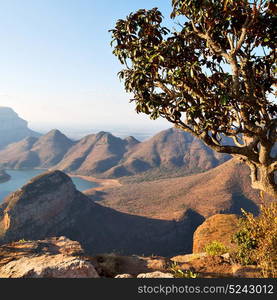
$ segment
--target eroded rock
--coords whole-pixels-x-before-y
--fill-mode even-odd
[[[238,216],[233,214],[217,214],[207,219],[203,224],[198,227],[194,233],[193,240],[193,253],[198,253],[204,251],[205,246],[215,241],[222,243],[225,246],[229,248],[234,249],[234,245],[232,241],[233,236],[238,229]]]
[[[58,238],[51,238],[43,240],[33,241],[24,241],[24,240],[0,246],[0,278],[97,278],[99,277],[93,265],[85,258],[83,249],[78,242],[72,241],[64,237]]]

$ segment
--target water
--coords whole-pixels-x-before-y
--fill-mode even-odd
[[[0,183],[0,203],[3,201],[4,197],[17,190],[27,183],[30,179],[40,174],[45,172],[47,170],[6,170],[6,173],[10,175],[11,177],[12,178],[8,181],[3,183]],[[88,181],[77,177],[71,177],[72,180],[78,190],[82,191],[95,187],[99,186],[97,183]]]

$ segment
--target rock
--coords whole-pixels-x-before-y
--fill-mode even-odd
[[[154,272],[148,273],[143,273],[138,275],[137,278],[174,278],[173,274],[169,273],[165,273],[158,271]]]
[[[232,266],[233,275],[234,277],[243,278],[261,278],[261,268],[257,266],[253,265],[244,266],[237,264],[236,264]]]
[[[117,275],[113,278],[135,278],[130,274],[118,274],[120,275]]]
[[[78,197],[75,187],[70,178],[65,174],[59,171],[45,173],[34,178],[20,189],[10,195],[0,207],[0,212],[2,210],[2,214],[0,214],[0,242],[5,243],[22,239],[35,240],[44,238],[48,236],[57,236],[62,234],[54,234],[50,230],[50,228],[56,227],[56,233],[61,231],[67,224],[65,221],[69,214],[74,201]]]
[[[78,242],[72,241],[64,237],[58,238],[50,238],[45,240],[31,241],[21,241],[1,246],[0,247],[0,255],[1,259],[0,264],[0,278],[97,278],[99,277],[93,265],[88,261],[84,255],[84,251]]]
[[[162,257],[142,257],[140,258],[146,262],[146,264],[147,268],[151,270],[156,270],[163,271],[167,268],[168,264],[168,260],[166,258]]]
[[[238,216],[233,214],[217,214],[207,219],[203,224],[198,227],[194,233],[193,240],[193,253],[198,253],[203,251],[206,245],[214,241],[221,242],[223,245],[232,249],[234,248],[234,244],[231,241],[233,236],[238,229]]]
[[[232,260],[231,259],[230,253],[225,253],[221,255],[221,257],[228,261]]]
[[[121,274],[130,274],[134,277],[141,273],[146,273],[156,271],[166,271],[170,261],[166,258],[157,256],[151,257],[135,256],[137,255],[127,256],[120,255],[113,253],[110,254],[103,254],[95,256],[95,264],[98,272],[101,276],[108,277],[114,277]]]
[[[186,263],[194,260],[199,258],[207,256],[207,253],[203,252],[201,253],[197,253],[181,255],[176,256],[171,258],[170,260],[174,262],[182,263]]]
[[[99,276],[94,268],[90,263],[83,260],[79,258],[74,257],[66,256],[62,254],[56,255],[43,255],[36,257],[24,257],[18,260],[11,262],[4,266],[0,270],[0,278],[98,278]]]

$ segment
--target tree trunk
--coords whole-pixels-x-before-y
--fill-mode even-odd
[[[270,167],[260,164],[259,165],[249,161],[246,161],[247,165],[250,167],[251,173],[250,175],[251,179],[252,186],[254,189],[258,189],[263,192],[264,192],[272,197],[277,200],[277,186],[275,176]]]

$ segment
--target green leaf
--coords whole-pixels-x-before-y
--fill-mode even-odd
[[[224,95],[223,95],[220,100],[220,102],[222,105],[226,105],[228,101],[228,96]]]

